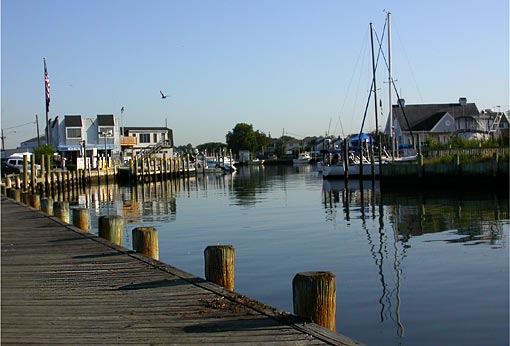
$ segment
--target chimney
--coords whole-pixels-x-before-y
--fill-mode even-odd
[[[461,106],[465,106],[467,103],[467,98],[463,97],[459,98],[459,103]]]
[[[399,100],[398,98],[398,103],[399,107],[404,108],[405,106],[405,99],[401,98]]]

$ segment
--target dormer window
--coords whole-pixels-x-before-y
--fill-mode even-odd
[[[66,137],[69,139],[80,139],[82,138],[81,133],[81,128],[66,128]]]
[[[101,138],[108,137],[112,137],[114,134],[114,116],[110,114],[105,114],[107,115],[97,115],[98,131],[98,137]]]
[[[66,138],[69,139],[81,139],[82,137],[82,120],[80,115],[66,115],[64,119],[65,126],[66,130]]]

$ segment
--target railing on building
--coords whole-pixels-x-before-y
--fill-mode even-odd
[[[137,138],[132,136],[121,136],[120,141],[121,146],[136,146],[137,144]]]

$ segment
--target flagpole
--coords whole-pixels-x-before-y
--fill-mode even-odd
[[[44,71],[45,89],[45,93],[46,115],[46,142],[49,146],[51,144],[50,131],[49,115],[50,93],[50,84],[48,75],[47,71],[46,62],[45,58],[43,58],[44,64]]]

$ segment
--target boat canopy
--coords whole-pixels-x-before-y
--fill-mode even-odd
[[[352,145],[357,145],[359,142],[361,137],[361,141],[362,141],[366,143],[373,142],[371,143],[376,143],[376,140],[369,135],[364,133],[362,133],[360,137],[360,135],[356,135],[350,138],[350,141]]]

